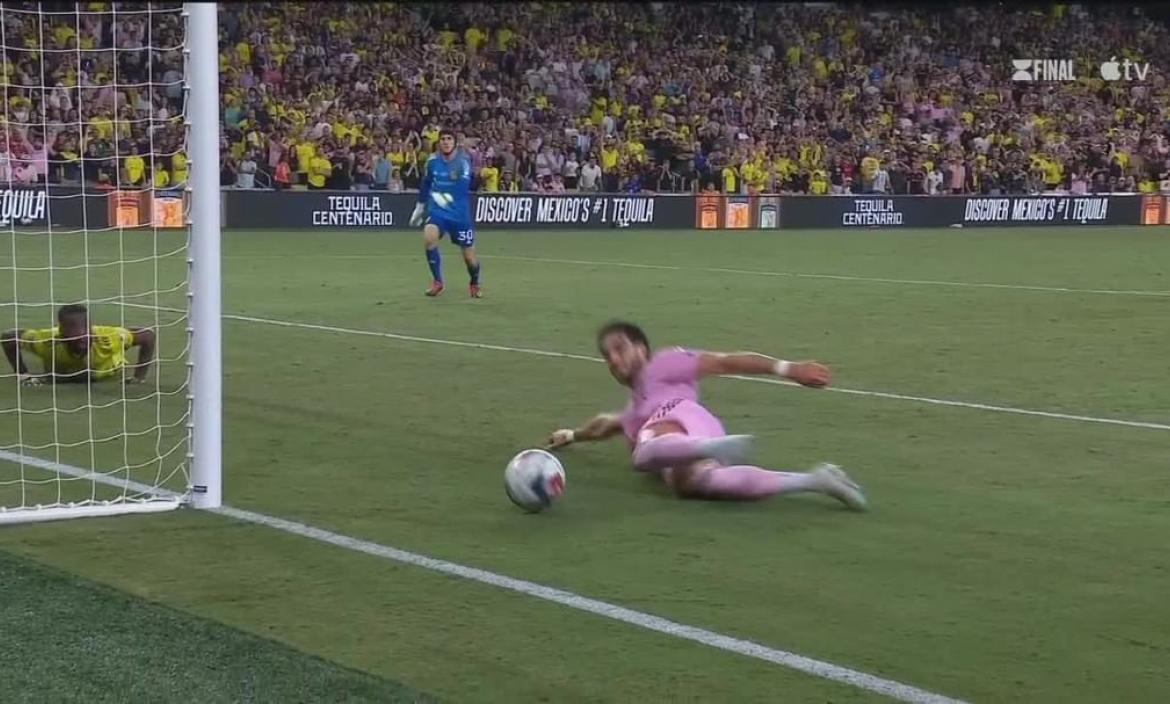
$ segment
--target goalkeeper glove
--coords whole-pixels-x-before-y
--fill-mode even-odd
[[[415,207],[410,219],[410,227],[416,227],[422,224],[425,214],[426,208],[425,203],[420,202]]]

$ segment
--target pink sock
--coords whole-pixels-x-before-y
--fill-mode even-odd
[[[707,498],[751,500],[759,499],[779,494],[799,492],[809,490],[808,474],[766,470],[757,466],[738,465],[732,466],[716,467],[703,472],[697,480],[699,493]]]
[[[633,452],[632,459],[635,468],[643,471],[660,469],[668,467],[687,465],[704,458],[698,449],[701,439],[678,433],[673,433],[655,437],[638,444]]]

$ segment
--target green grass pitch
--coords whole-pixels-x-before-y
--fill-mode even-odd
[[[569,591],[970,701],[1159,702],[1170,689],[1169,473],[1170,384],[1165,381],[1170,307],[1170,242],[1165,228],[967,229],[959,231],[601,232],[479,232],[486,299],[468,300],[458,250],[443,244],[448,291],[436,301],[422,297],[428,278],[417,233],[231,231],[224,246],[225,438],[225,499],[236,506]],[[871,693],[517,594],[198,511],[0,528],[0,701],[243,701],[678,702],[873,701]],[[558,428],[624,402],[601,364],[534,351],[594,357],[593,331],[611,316],[643,323],[653,343],[754,351],[829,362],[840,388],[1084,416],[1072,420],[720,379],[707,382],[704,396],[733,432],[755,433],[761,463],[796,470],[826,459],[846,466],[868,491],[873,512],[857,516],[815,496],[750,504],[681,502],[630,469],[621,442],[566,451],[567,495],[552,511],[528,517],[509,504],[500,483],[507,458]],[[114,387],[21,390],[22,414],[0,413],[0,445],[43,445],[38,456],[83,467],[124,468],[118,476],[179,488],[185,402],[184,329],[182,292],[167,290],[186,275],[182,254],[150,260],[182,246],[180,234],[45,237],[7,233],[0,243],[0,327],[46,323],[53,303],[131,293],[157,310],[96,305],[94,317],[163,326],[158,386],[133,388],[126,402]],[[112,490],[0,461],[0,505],[106,497]],[[0,381],[0,411],[17,408],[17,387],[10,376]],[[1146,422],[1153,428],[1105,424],[1092,418]]]

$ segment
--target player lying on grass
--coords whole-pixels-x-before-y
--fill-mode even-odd
[[[574,442],[600,440],[624,433],[632,449],[633,466],[640,471],[657,473],[678,496],[687,498],[753,500],[779,494],[814,492],[826,494],[859,511],[868,505],[863,491],[838,467],[823,463],[807,473],[775,471],[744,464],[751,450],[752,435],[727,435],[720,420],[699,403],[699,381],[708,376],[739,374],[779,376],[813,388],[827,386],[830,376],[828,368],[816,362],[788,362],[753,353],[712,353],[671,347],[652,353],[648,339],[638,326],[624,322],[612,322],[600,329],[597,342],[615,380],[630,389],[630,401],[623,412],[599,414],[579,428],[556,430],[549,439],[549,449],[561,448]]]
[[[482,298],[480,287],[480,264],[476,256],[474,224],[471,211],[472,165],[467,155],[456,150],[455,134],[444,128],[440,133],[438,154],[432,154],[426,162],[417,203],[410,220],[412,228],[422,224],[425,216],[424,238],[426,257],[433,281],[426,295],[434,298],[444,291],[439,241],[445,233],[461,249],[470,280],[469,291],[471,298]]]
[[[125,377],[125,383],[144,383],[155,355],[155,335],[151,329],[96,325],[90,326],[86,307],[81,305],[66,305],[58,310],[58,326],[53,328],[12,330],[3,334],[0,338],[6,357],[23,385],[34,386],[48,382],[76,382],[97,381],[121,378],[127,366],[134,366],[134,376]],[[41,360],[44,372],[40,374],[31,374],[25,362],[25,354],[32,354]],[[137,365],[128,365],[126,352],[133,347],[140,348]]]

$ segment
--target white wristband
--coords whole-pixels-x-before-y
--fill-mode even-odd
[[[776,375],[783,378],[787,378],[792,368],[792,363],[784,360],[777,360],[774,367],[774,371]]]

